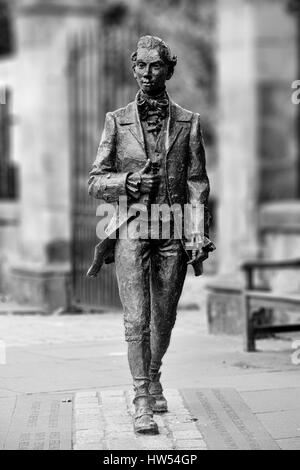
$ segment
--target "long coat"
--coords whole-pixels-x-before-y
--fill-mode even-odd
[[[141,170],[145,165],[147,158],[143,133],[135,100],[123,108],[107,113],[103,132],[95,161],[93,165],[88,183],[89,194],[94,197],[110,203],[117,203],[120,196],[126,196],[126,180],[129,173]],[[166,191],[170,204],[178,204],[182,206],[188,203],[201,203],[206,208],[210,189],[208,177],[206,171],[205,152],[199,114],[184,109],[169,99],[169,113],[163,159],[165,163]],[[92,277],[96,276],[104,262],[108,263],[114,261],[114,248],[116,240],[111,238],[123,224],[128,221],[128,212],[119,210],[118,218],[116,211],[106,229],[106,237],[96,246],[93,262],[87,274]],[[206,257],[192,261],[188,251],[187,261],[193,265],[195,275],[202,275],[202,262]],[[205,208],[204,227],[204,233],[208,237],[209,214]],[[128,199],[128,205],[138,201]]]

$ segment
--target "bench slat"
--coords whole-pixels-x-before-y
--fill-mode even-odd
[[[296,311],[300,311],[300,295],[294,294],[287,294],[283,293],[273,292],[251,291],[245,291],[245,295],[250,307],[263,307],[283,309],[290,309]]]
[[[299,302],[300,304],[300,294],[296,293],[283,293],[270,291],[252,290],[247,290],[245,293],[246,296],[250,298],[256,299],[275,300],[273,301]]]
[[[242,270],[257,269],[265,269],[263,268],[270,269],[291,268],[300,268],[300,258],[293,258],[295,259],[285,260],[273,260],[275,261],[269,260],[252,260],[244,262],[241,266]]]
[[[300,324],[286,324],[284,325],[263,325],[255,326],[254,328],[256,333],[257,332],[278,333],[281,332],[293,332],[300,331]]]

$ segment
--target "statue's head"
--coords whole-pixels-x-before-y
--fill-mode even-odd
[[[133,53],[131,57],[133,64],[133,74],[140,88],[146,93],[150,95],[155,95],[161,92],[165,87],[165,82],[172,77],[177,61],[177,57],[172,55],[169,46],[160,38],[148,35],[140,38],[137,45],[137,50]]]

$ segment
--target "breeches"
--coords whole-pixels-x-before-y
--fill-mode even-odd
[[[176,320],[177,305],[182,291],[187,269],[187,256],[180,241],[175,239],[167,239],[163,240],[126,238],[117,240],[115,250],[115,263],[120,297],[124,311],[125,337],[127,341],[141,341],[149,338],[150,334],[160,336],[169,336]]]

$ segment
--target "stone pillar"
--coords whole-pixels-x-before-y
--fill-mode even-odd
[[[1,200],[0,203],[0,300],[2,294],[4,298],[9,289],[8,281],[9,277],[9,263],[11,263],[14,258],[16,253],[20,218],[19,215],[19,208],[17,202],[6,200],[7,201]]]
[[[12,279],[13,293],[17,301],[41,305],[48,311],[64,305],[67,301],[66,296],[66,289],[70,266],[71,212],[71,189],[68,100],[68,37],[78,29],[87,28],[96,23],[95,6],[98,2],[63,1],[51,1],[18,0],[16,4],[17,54],[16,72],[17,76],[14,98],[18,124],[15,129],[15,157],[20,167],[20,210],[21,220],[19,254],[19,262],[12,267]]]
[[[256,235],[257,229],[257,191],[258,187],[256,141],[256,85],[254,2],[247,0],[218,0],[218,67],[219,71],[218,84],[219,116],[218,139],[219,176],[218,241],[217,245],[220,274],[225,274],[238,272],[238,266],[244,258],[255,257],[257,249]]]

